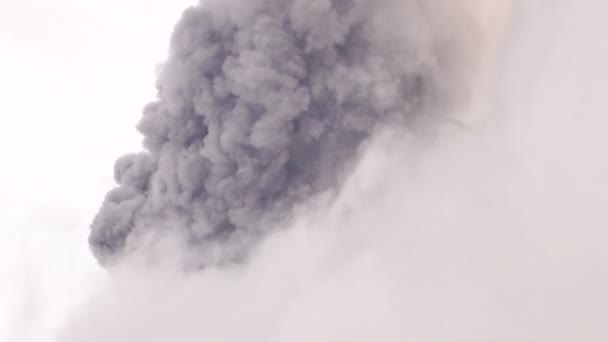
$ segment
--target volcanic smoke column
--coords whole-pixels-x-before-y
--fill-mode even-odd
[[[453,37],[475,36],[469,26],[467,34],[460,34],[447,16],[439,25],[430,14],[439,7],[439,1],[387,0],[208,0],[185,11],[173,34],[169,58],[158,77],[158,100],[147,105],[138,129],[144,136],[145,152],[123,156],[115,164],[115,178],[118,186],[109,192],[93,223],[89,240],[95,255],[101,263],[109,263],[136,246],[146,232],[179,236],[200,256],[200,264],[214,264],[242,258],[253,243],[287,217],[294,206],[315,194],[337,188],[355,160],[361,143],[384,124],[412,127],[448,107],[454,100],[453,89],[466,89],[463,64],[469,63],[470,50],[467,42]],[[433,29],[444,25],[444,31]]]

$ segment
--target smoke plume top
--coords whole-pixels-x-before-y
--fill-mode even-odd
[[[257,240],[290,219],[293,209],[316,196],[337,190],[358,159],[362,144],[384,127],[401,127],[403,134],[430,133],[441,119],[449,117],[456,105],[468,97],[482,39],[479,22],[464,6],[442,1],[279,0],[217,1],[209,0],[185,11],[173,34],[169,57],[158,76],[158,99],[146,106],[138,128],[144,137],[144,152],[122,156],[115,164],[115,179],[119,186],[109,192],[93,223],[89,240],[95,255],[101,263],[110,263],[143,244],[151,236],[176,236],[196,254],[198,265],[215,264],[242,259]]]

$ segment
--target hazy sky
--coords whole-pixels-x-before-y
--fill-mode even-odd
[[[2,217],[0,242],[0,341],[49,341],[36,336],[48,336],[47,329],[54,325],[68,304],[81,289],[88,270],[97,271],[86,244],[87,227],[104,194],[112,184],[112,165],[115,158],[126,151],[139,150],[140,138],[134,128],[144,104],[154,97],[155,66],[164,59],[172,27],[183,9],[194,1],[94,0],[81,1],[3,0],[0,4],[0,90],[2,101],[0,148],[3,162],[0,170]]]

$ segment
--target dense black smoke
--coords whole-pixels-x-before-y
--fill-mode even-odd
[[[138,129],[144,136],[145,152],[123,156],[115,164],[115,177],[118,187],[109,192],[92,225],[90,241],[94,254],[104,264],[123,253],[146,232],[178,235],[197,250],[202,264],[211,264],[241,258],[252,243],[287,217],[295,205],[315,195],[338,187],[354,161],[363,142],[384,125],[401,125],[405,128],[419,124],[458,97],[454,89],[465,89],[468,48],[466,38],[474,41],[474,30],[463,34],[450,24],[451,17],[432,18],[434,1],[394,0],[215,0],[186,10],[173,35],[169,58],[158,77],[158,100],[147,105]],[[440,26],[431,20],[442,20]],[[445,32],[436,28],[446,26]]]

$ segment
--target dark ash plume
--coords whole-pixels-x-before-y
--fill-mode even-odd
[[[337,187],[353,161],[362,142],[371,136],[378,125],[407,125],[437,104],[449,101],[445,88],[454,86],[455,67],[464,56],[452,40],[435,37],[427,10],[417,1],[401,0],[209,0],[196,7],[186,10],[173,35],[169,59],[164,66],[158,80],[158,100],[146,106],[138,129],[144,136],[145,152],[121,157],[115,164],[116,188],[109,192],[92,225],[90,244],[99,262],[106,263],[121,255],[147,231],[176,233],[196,250],[203,265],[224,262],[243,256],[251,243],[288,216],[294,206],[313,195]]]

